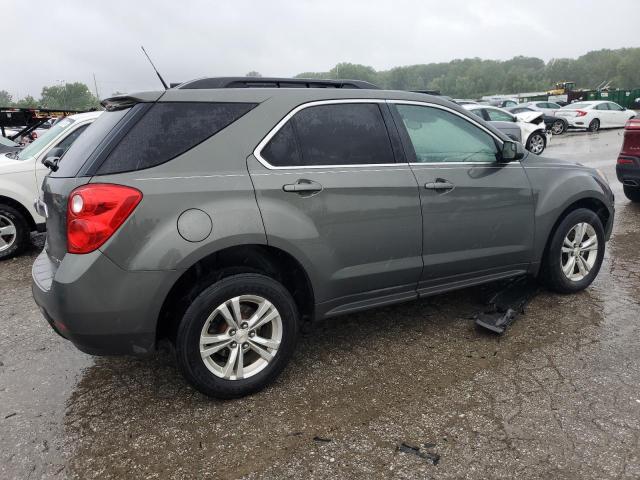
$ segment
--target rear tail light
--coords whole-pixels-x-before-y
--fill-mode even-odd
[[[632,118],[634,119],[629,119],[625,126],[625,130],[640,130],[640,119]]]
[[[130,215],[142,199],[142,193],[136,189],[124,186],[111,184],[89,184],[73,190],[69,197],[67,212],[67,248],[69,253],[84,254],[94,251],[107,241]]]
[[[587,113],[586,111],[578,110],[576,114],[577,117],[582,117],[588,114]]]
[[[635,162],[631,159],[622,157],[620,157],[617,159],[617,163],[621,165],[633,165],[634,163]]]

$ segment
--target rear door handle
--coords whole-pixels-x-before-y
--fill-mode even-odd
[[[287,184],[283,185],[283,191],[287,192],[302,193],[316,193],[322,191],[323,188],[321,184],[317,182],[304,179],[302,179],[293,184]]]
[[[435,182],[429,182],[425,184],[425,188],[427,189],[436,190],[440,191],[451,190],[455,187],[454,184],[444,181],[437,181]]]

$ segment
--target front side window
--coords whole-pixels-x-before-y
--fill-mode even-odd
[[[416,161],[421,163],[442,162],[494,162],[497,157],[498,149],[492,136],[474,124],[455,114],[438,108],[398,104],[397,109],[415,151]]]
[[[487,109],[488,116],[491,121],[495,121],[514,122],[515,120],[511,115],[505,112],[499,110],[491,109]]]
[[[624,109],[619,105],[615,103],[611,102],[608,103],[609,110],[616,111],[623,111]]]
[[[341,103],[314,106],[306,108],[298,112],[278,131],[261,152],[261,156],[272,165],[280,167],[295,166],[352,165],[394,163],[394,157],[389,136],[378,103]]]

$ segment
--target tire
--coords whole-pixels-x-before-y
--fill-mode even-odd
[[[605,249],[605,235],[603,226],[599,218],[592,210],[582,208],[570,212],[561,221],[553,234],[547,247],[547,251],[541,267],[541,274],[543,282],[549,289],[559,293],[572,293],[580,291],[588,287],[593,281],[597,275],[601,266]],[[581,261],[573,254],[577,251],[569,243],[565,243],[565,239],[571,240],[572,235],[574,241],[579,232],[576,228],[584,224],[588,225],[581,243],[586,247],[594,236],[597,242],[594,249],[593,244],[577,254],[583,259],[582,267],[579,269]],[[571,267],[569,275],[563,271],[563,266],[569,270],[570,265]],[[568,250],[572,253],[562,252],[563,248]],[[575,258],[573,267],[571,263],[571,258]],[[583,276],[582,268],[588,272]]]
[[[593,119],[590,123],[587,130],[590,132],[597,132],[600,128],[600,121],[597,119]]]
[[[551,130],[554,135],[561,135],[566,132],[567,127],[567,123],[560,119],[554,121],[551,127]]]
[[[546,147],[546,138],[544,134],[540,131],[536,131],[531,134],[527,140],[526,149],[532,153],[539,155],[543,153]]]
[[[23,214],[13,207],[5,204],[0,204],[0,261],[8,259],[20,253],[30,241],[30,232],[29,223]]]
[[[178,364],[184,376],[198,390],[207,396],[224,399],[236,398],[257,392],[272,382],[288,364],[297,343],[299,327],[299,317],[296,305],[291,295],[280,283],[265,275],[250,273],[244,273],[227,277],[212,284],[201,292],[187,309],[179,325],[174,342]],[[274,317],[264,325],[255,329],[245,325],[262,304],[265,312],[260,318]],[[237,323],[233,300],[237,298],[242,321]],[[276,348],[261,348],[265,341],[279,343]],[[232,317],[231,321],[225,320],[224,306],[227,306],[226,314]],[[244,368],[240,371],[238,359],[242,359]],[[268,301],[271,307],[264,303],[260,303],[260,299]],[[208,355],[201,354],[201,350],[212,352]]]
[[[631,201],[635,203],[636,202],[640,202],[640,187],[636,187],[628,185],[623,185],[623,188],[625,196]]]

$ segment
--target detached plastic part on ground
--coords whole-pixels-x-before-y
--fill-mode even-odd
[[[476,315],[475,320],[476,325],[500,335],[504,334],[506,330],[516,319],[518,315],[523,314],[526,306],[540,291],[540,286],[535,280],[529,277],[523,276],[508,282],[489,299],[487,310]]]

